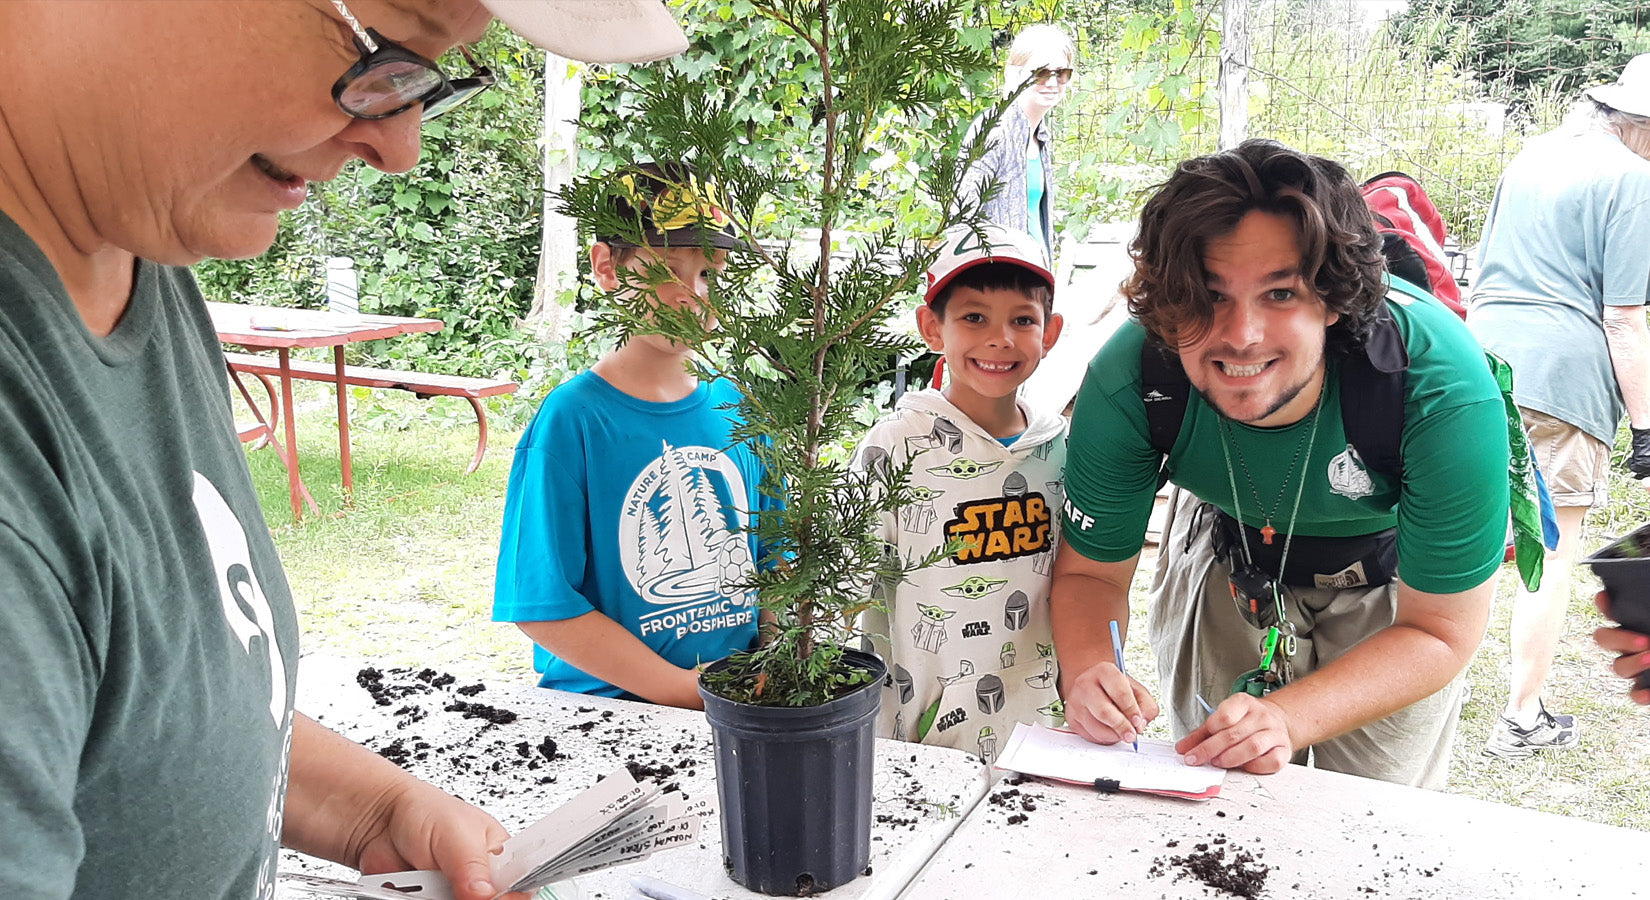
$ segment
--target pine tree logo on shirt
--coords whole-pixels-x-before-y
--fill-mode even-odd
[[[1349,442],[1344,451],[1331,459],[1328,469],[1328,479],[1332,491],[1353,500],[1358,500],[1373,494],[1375,490],[1374,484],[1360,455]]]
[[[664,441],[661,455],[640,473],[630,487],[620,510],[618,543],[626,576],[635,592],[647,603],[664,608],[660,612],[727,599],[742,607],[754,602],[754,592],[737,587],[754,573],[749,536],[741,530],[748,521],[748,512],[741,510],[749,495],[741,471],[725,453],[705,446],[674,447]]]

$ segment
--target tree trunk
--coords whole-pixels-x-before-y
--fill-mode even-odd
[[[1218,149],[1223,150],[1232,149],[1248,137],[1248,74],[1250,62],[1249,0],[1221,0],[1221,31],[1220,66],[1218,79],[1220,127]]]
[[[562,333],[566,309],[557,301],[562,288],[571,285],[577,277],[578,240],[575,220],[555,211],[553,194],[572,180],[577,159],[577,119],[579,115],[582,68],[578,63],[547,53],[546,66],[545,106],[542,131],[544,151],[544,204],[540,259],[532,307],[525,325],[542,339],[559,340],[565,337]]]

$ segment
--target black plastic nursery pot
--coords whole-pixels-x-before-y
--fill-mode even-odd
[[[1584,560],[1601,580],[1610,597],[1610,615],[1624,626],[1640,632],[1650,633],[1650,524],[1639,528],[1611,542]]]
[[[879,656],[851,649],[844,652],[844,663],[868,671],[872,677],[859,689],[820,706],[800,708],[759,706],[730,701],[699,686],[713,734],[725,868],[733,880],[749,889],[771,895],[814,895],[854,880],[869,864],[875,722],[887,668]],[[726,665],[724,660],[709,667],[712,672]]]
[[[1610,615],[1623,626],[1635,631],[1650,634],[1650,525],[1645,525],[1611,542],[1584,560],[1601,580],[1609,596]],[[1643,673],[1637,677],[1637,686],[1650,688],[1650,673]]]

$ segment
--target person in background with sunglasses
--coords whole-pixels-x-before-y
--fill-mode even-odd
[[[987,139],[985,149],[964,174],[962,196],[982,198],[993,184],[999,187],[984,203],[982,213],[987,220],[1003,227],[1029,233],[1047,252],[1047,263],[1053,268],[1054,173],[1051,135],[1046,116],[1064,97],[1073,74],[1075,47],[1067,34],[1055,25],[1039,24],[1024,29],[1012,44],[1005,68],[1004,90],[1008,95],[1020,89],[1018,99],[1001,117]]]
[[[494,898],[489,852],[508,836],[497,821],[294,711],[299,632],[292,599],[232,426],[222,352],[188,265],[207,257],[254,257],[274,241],[279,213],[303,203],[309,183],[333,179],[353,158],[390,173],[409,170],[418,159],[420,123],[487,88],[492,76],[477,68],[450,79],[434,59],[481,36],[493,14],[553,53],[588,61],[640,61],[679,53],[687,41],[659,0],[222,0],[218,2],[13,0],[0,4],[0,685],[0,896],[12,900],[272,899],[281,844],[373,873],[439,868],[461,900]]]

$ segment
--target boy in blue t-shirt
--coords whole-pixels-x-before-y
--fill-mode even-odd
[[[494,620],[514,622],[535,642],[535,664],[544,687],[701,709],[696,668],[751,645],[757,634],[755,592],[743,590],[760,555],[754,537],[742,530],[763,503],[758,490],[763,468],[748,446],[732,442],[734,389],[722,381],[702,383],[686,367],[692,349],[659,335],[633,335],[614,351],[549,394],[517,446],[508,487],[495,589]],[[694,308],[708,292],[708,280],[725,265],[726,251],[741,246],[710,196],[672,170],[649,164],[618,182],[631,188],[628,200],[618,199],[623,217],[645,223],[643,244],[600,234],[590,253],[593,280],[610,294],[652,289],[663,307]],[[645,289],[637,285],[660,280],[661,263],[671,276]]]

